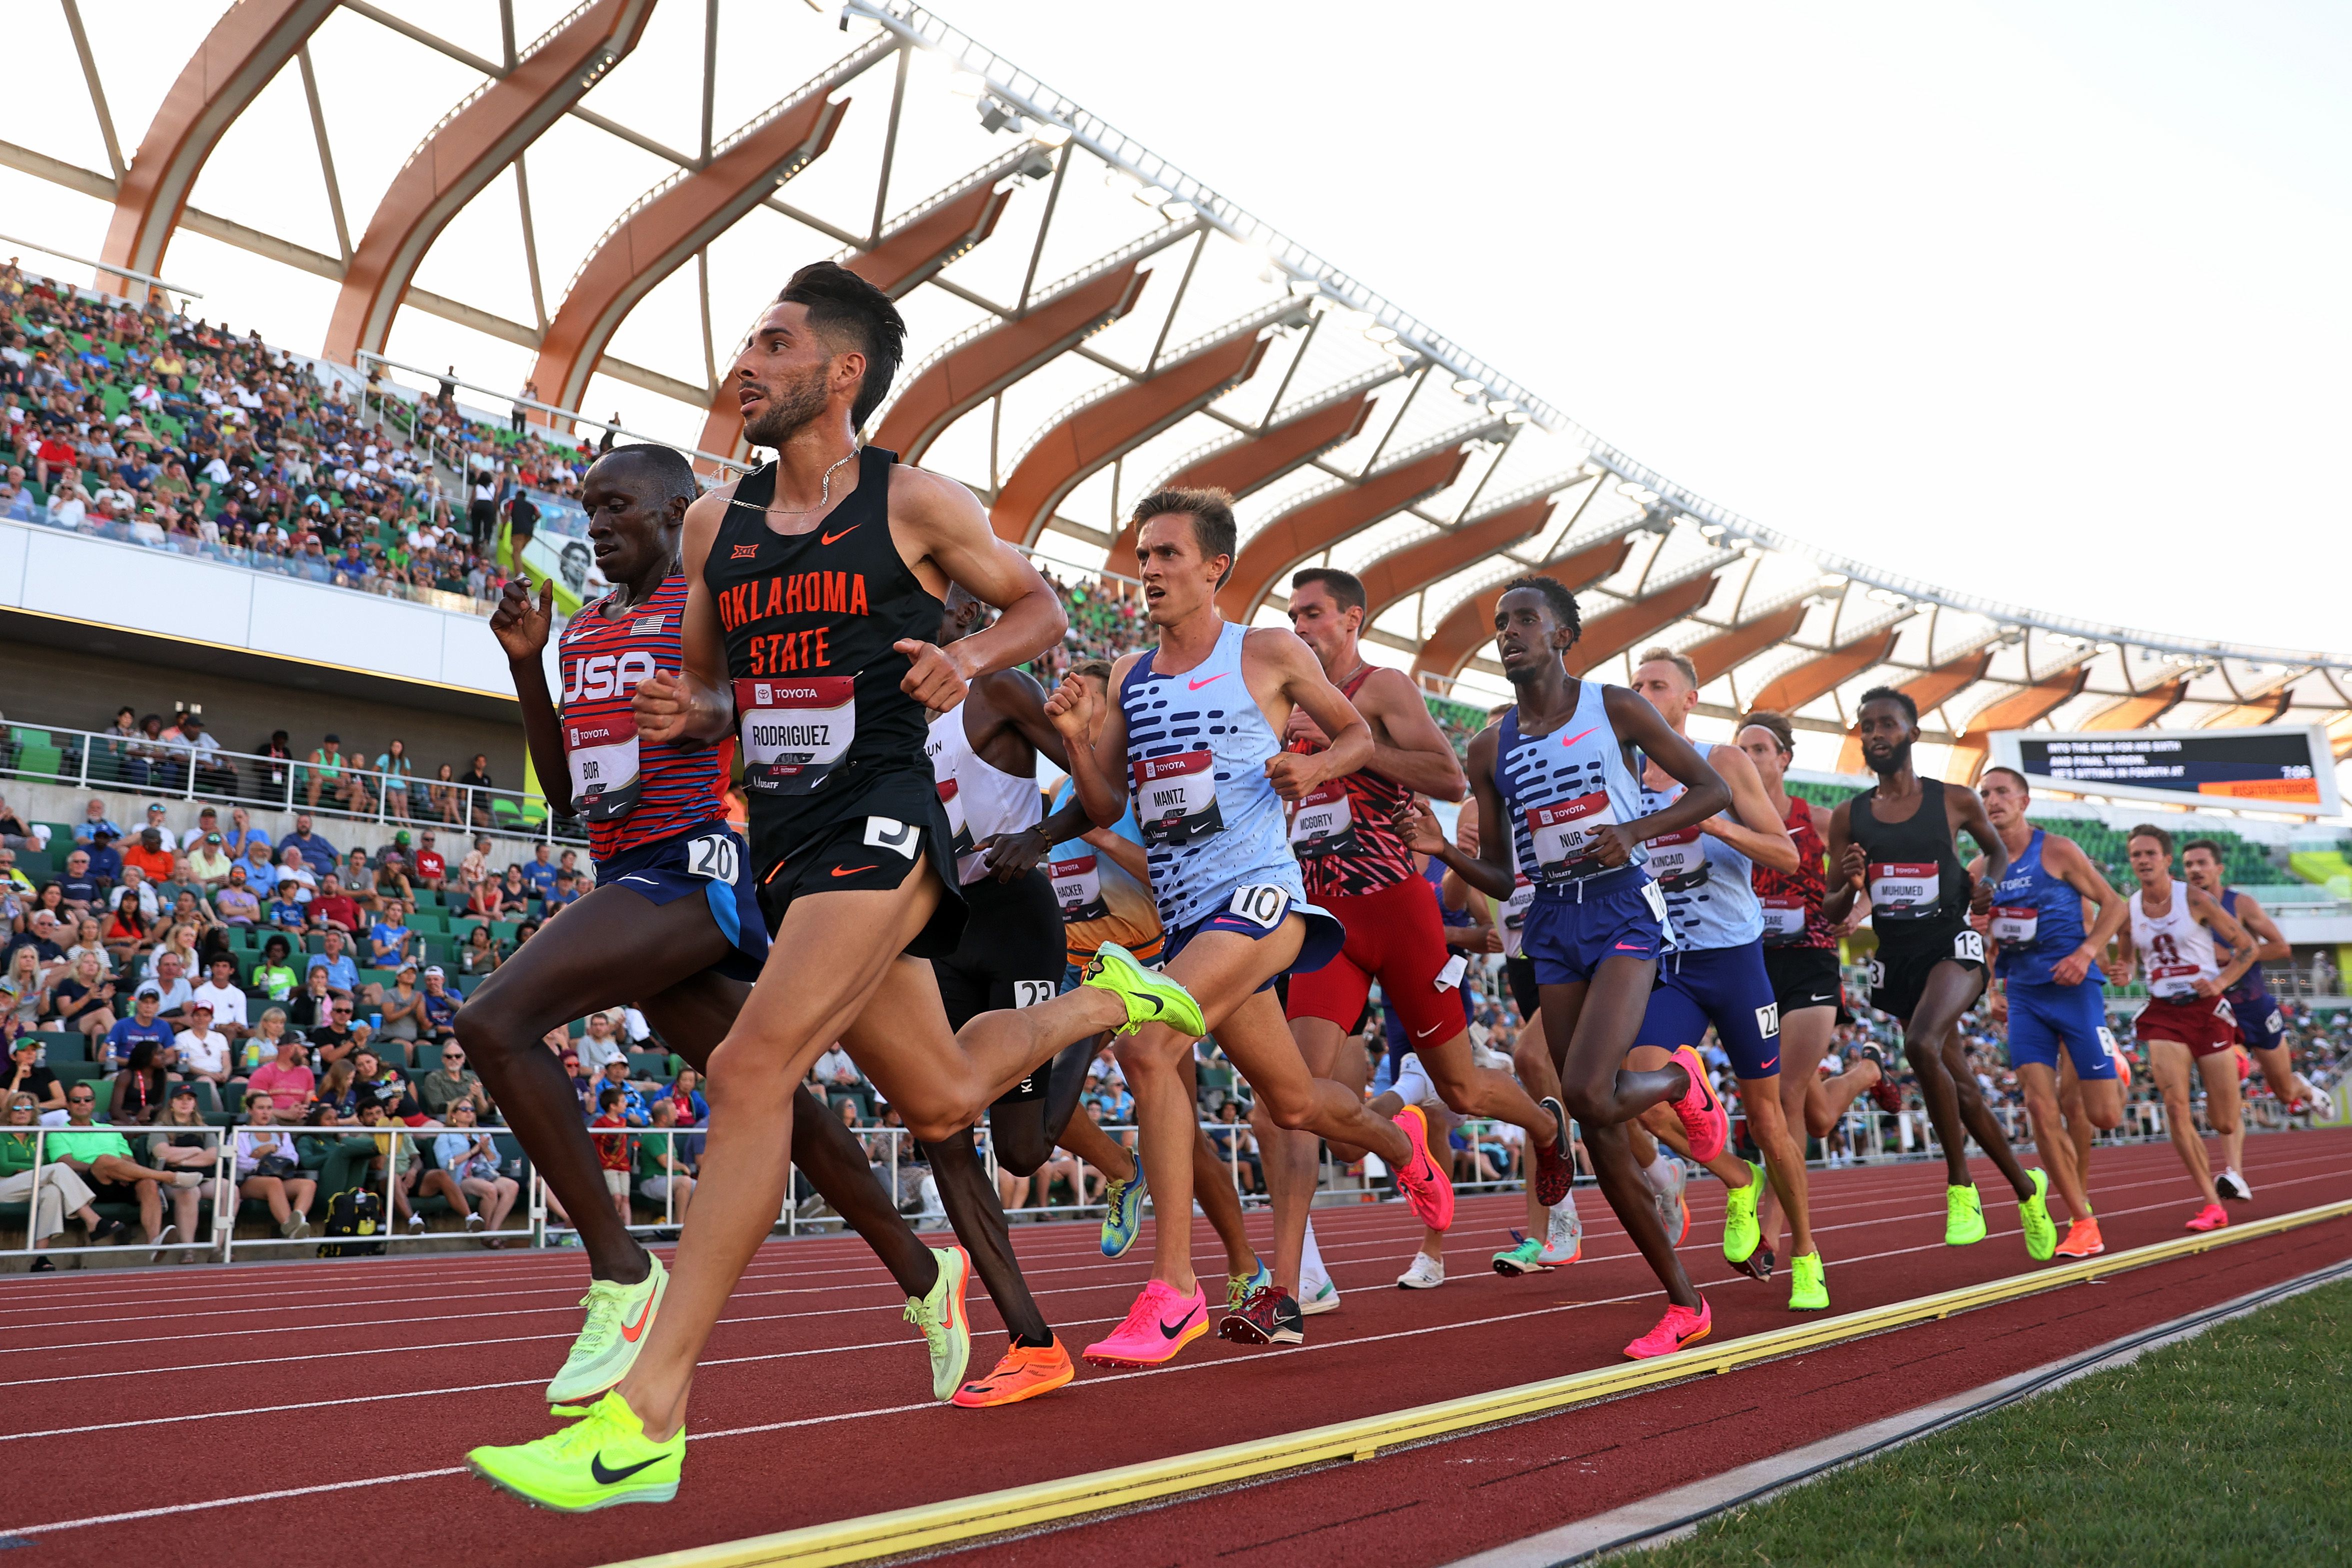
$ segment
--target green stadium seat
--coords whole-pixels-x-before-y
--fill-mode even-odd
[[[18,778],[65,781],[70,777],[65,768],[64,754],[58,747],[45,745],[20,745],[17,748],[16,772]]]
[[[89,1042],[87,1037],[77,1031],[38,1031],[33,1037],[43,1042],[45,1061],[54,1070],[65,1062],[86,1061],[89,1060]]]

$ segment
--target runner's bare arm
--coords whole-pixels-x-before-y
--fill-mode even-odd
[[[2223,910],[2219,901],[2182,880],[2177,884],[2189,894],[2189,904],[2192,916],[2207,925],[2217,942],[2227,944],[2232,954],[2213,980],[2197,982],[2197,994],[2202,997],[2218,997],[2231,988],[2256,963],[2256,946],[2238,922]]]
[[[1716,816],[1732,802],[1729,789],[1715,768],[1670,727],[1649,700],[1623,686],[1603,685],[1605,711],[1620,740],[1633,745],[1685,788],[1684,793],[1664,810],[1631,823],[1612,823],[1601,836],[1599,858],[1605,866],[1630,864],[1633,847],[1638,842],[1679,832]],[[1614,841],[1618,853],[1605,847]]]
[[[552,627],[553,578],[542,579],[535,601],[527,578],[511,579],[504,585],[489,627],[508,657],[525,729],[527,749],[533,769],[551,800],[569,815],[568,763],[562,739],[560,718],[547,684],[543,657]]]
[[[2240,925],[2257,945],[2254,957],[2256,961],[2284,961],[2292,956],[2292,948],[2273,919],[2252,894],[2240,894],[2233,916]]]
[[[2096,912],[2081,946],[2053,967],[2053,979],[2060,985],[2078,985],[2106,948],[2113,936],[2128,922],[2128,902],[2108,883],[2103,873],[2073,840],[2045,833],[2042,856],[2043,865],[2095,904]]]
[[[655,744],[720,740],[733,726],[734,711],[722,630],[704,577],[705,563],[736,488],[732,483],[706,493],[688,507],[681,542],[682,570],[688,582],[687,602],[681,617],[682,669],[675,675],[659,671],[638,685],[633,697],[633,715],[642,740]]]
[[[1055,766],[1067,772],[1069,766],[1063,738],[1044,712],[1045,690],[1027,671],[1016,668],[996,672],[987,676],[996,708],[1023,737]]]
[[[969,489],[950,478],[902,465],[893,469],[889,511],[891,527],[903,552],[929,566],[945,580],[933,590],[943,593],[946,582],[953,581],[1001,612],[991,625],[942,649],[917,638],[896,644],[914,663],[902,689],[939,712],[956,706],[965,684],[976,675],[1022,664],[1061,640],[1068,622],[1056,595],[1027,559],[994,533],[985,511]]]
[[[1514,834],[1493,773],[1499,727],[1491,725],[1474,738],[1469,748],[1468,769],[1475,805],[1479,813],[1479,852],[1475,858],[1465,853],[1451,840],[1428,807],[1417,801],[1402,824],[1410,849],[1437,858],[1470,887],[1495,899],[1508,899],[1516,883],[1509,858]]]
[[[1386,740],[1375,734],[1369,768],[1408,789],[1440,800],[1461,802],[1467,793],[1466,780],[1454,749],[1409,677],[1399,670],[1384,667],[1375,669],[1358,690],[1357,705],[1379,718]]]
[[[1731,792],[1731,813],[1708,818],[1700,830],[1719,839],[1757,863],[1782,873],[1796,873],[1800,862],[1795,844],[1770,804],[1752,761],[1738,746],[1717,745],[1706,757]]]
[[[1045,714],[1064,737],[1075,793],[1092,822],[1098,828],[1109,828],[1126,812],[1128,803],[1126,758],[1127,742],[1124,711],[1111,696],[1101,699],[1111,704],[1100,734],[1090,746],[1086,738],[1092,727],[1097,697],[1087,681],[1069,674],[1046,700]],[[1130,653],[1117,661],[1108,692],[1120,691],[1127,673],[1140,654]]]
[[[1329,738],[1327,749],[1313,754],[1283,751],[1267,759],[1265,772],[1279,798],[1294,802],[1320,784],[1356,771],[1368,763],[1373,747],[1370,728],[1353,705],[1329,680],[1309,647],[1287,628],[1266,627],[1249,630],[1243,643],[1243,674],[1252,697],[1265,706],[1266,698],[1304,710]],[[1279,735],[1286,725],[1272,726]]]
[[[1945,790],[1949,828],[1954,833],[1965,830],[1983,852],[1986,873],[1974,881],[1970,894],[1970,909],[1980,914],[1990,908],[1993,889],[2005,878],[2011,860],[2005,844],[1990,825],[1979,796],[1970,789],[1952,789]]]
[[[1859,847],[1851,841],[1849,802],[1841,802],[1832,812],[1825,840],[1825,852],[1828,864],[1822,909],[1824,918],[1834,925],[1846,920],[1861,893],[1866,867],[1853,861]]]

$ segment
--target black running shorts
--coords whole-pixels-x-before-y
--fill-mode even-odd
[[[1879,947],[1870,961],[1871,1005],[1906,1025],[1920,1000],[1931,972],[1940,962],[1954,961],[1975,976],[1980,991],[1984,968],[1982,935],[1964,921],[1933,920],[1916,923],[1926,929],[1903,929],[1898,936],[1891,929],[1879,929]]]
[[[925,859],[932,865],[944,892],[929,923],[905,950],[909,956],[937,958],[954,952],[965,926],[966,907],[957,884],[950,825],[929,776],[906,771],[880,779],[851,800],[839,802],[825,822],[809,825],[800,835],[754,830],[752,843],[761,908],[772,934],[780,930],[787,909],[798,899],[834,892],[886,891],[898,888]]]

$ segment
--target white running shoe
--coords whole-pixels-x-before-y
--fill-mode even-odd
[[[1398,1277],[1396,1283],[1402,1289],[1424,1290],[1436,1288],[1444,1282],[1444,1265],[1442,1259],[1433,1259],[1424,1253],[1416,1252],[1407,1270]]]
[[[1546,1267],[1563,1267],[1576,1262],[1580,1255],[1582,1228],[1572,1197],[1549,1209],[1545,1242],[1536,1260]]]
[[[2316,1121],[2332,1122],[2336,1119],[2336,1106],[2332,1094],[2326,1089],[2315,1083],[2307,1083],[2309,1102],[2316,1115]]]
[[[2250,1184],[2231,1166],[2218,1174],[2214,1178],[2217,1190],[2223,1198],[2237,1201],[2250,1201],[2252,1197]]]
[[[1318,1277],[1307,1274],[1302,1270],[1301,1297],[1297,1303],[1301,1315],[1318,1315],[1338,1310],[1341,1302],[1341,1296],[1328,1275]]]

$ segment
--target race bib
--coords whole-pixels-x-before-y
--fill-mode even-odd
[[[1049,874],[1065,922],[1083,922],[1106,918],[1109,912],[1103,894],[1097,856],[1091,853],[1069,860],[1051,862]]]
[[[1357,847],[1352,818],[1351,797],[1342,782],[1332,781],[1308,793],[1297,802],[1290,825],[1289,841],[1294,853],[1301,857],[1352,853]]]
[[[2037,939],[2039,910],[2033,906],[1997,906],[1990,913],[1990,933],[1996,943],[2011,946],[2025,946],[2032,945]]]
[[[590,821],[612,821],[626,814],[640,797],[639,744],[632,716],[624,711],[599,718],[564,721],[563,735],[575,811]]]
[[[1058,993],[1058,982],[1054,980],[1013,980],[1012,984],[1013,999],[1013,1007],[1017,1009],[1040,1005],[1054,998]]]
[[[1216,796],[1213,755],[1203,749],[1136,761],[1131,766],[1132,789],[1139,833],[1146,845],[1181,847],[1223,831],[1223,825]]]
[[[1287,890],[1277,884],[1250,884],[1236,888],[1229,904],[1229,912],[1263,929],[1271,931],[1277,926],[1288,913],[1291,899]]]
[[[738,841],[731,833],[712,833],[688,841],[687,847],[687,868],[690,874],[731,884],[736,881],[740,862]]]
[[[1678,833],[1647,841],[1647,868],[1654,880],[1668,892],[1688,891],[1704,883],[1708,878],[1708,864],[1702,831],[1695,825]]]
[[[1763,942],[1767,946],[1786,945],[1801,939],[1807,928],[1808,915],[1804,901],[1801,895],[1776,894],[1760,897],[1765,925]]]
[[[1915,919],[1930,916],[1937,911],[1940,896],[1939,871],[1935,863],[1869,862],[1866,882],[1874,922],[1879,918]]]
[[[733,682],[746,788],[774,793],[799,794],[815,790],[847,755],[856,732],[853,679],[845,675],[790,680],[737,679]]]
[[[1595,792],[1570,800],[1528,809],[1524,815],[1537,862],[1536,879],[1546,883],[1560,883],[1586,878],[1604,871],[1595,848],[1603,830],[1616,821],[1606,792]]]
[[[1866,974],[1868,986],[1874,991],[1881,990],[1885,988],[1886,974],[1885,967],[1882,959],[1873,956],[1867,962]]]
[[[969,884],[982,879],[987,874],[984,856],[978,852],[956,780],[951,778],[936,781],[936,787],[947,816],[950,831],[950,852],[955,856],[959,884]]]
[[[1501,907],[1506,955],[1511,956],[1521,956],[1525,920],[1535,895],[1535,884],[1523,877],[1517,880],[1512,894]]]
[[[1984,956],[1982,934],[1969,926],[1955,934],[1952,956],[1957,959],[1982,962]]]

